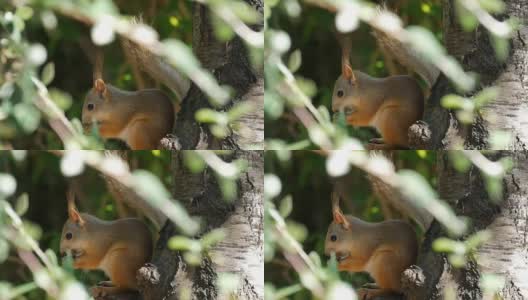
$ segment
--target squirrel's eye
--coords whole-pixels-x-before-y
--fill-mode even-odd
[[[94,104],[90,103],[87,105],[87,109],[91,111],[92,110],[94,109]]]
[[[67,233],[65,237],[66,237],[67,240],[71,240],[73,236],[72,233]]]
[[[337,96],[340,98],[343,97],[344,93],[342,90],[340,90],[337,92]]]
[[[330,240],[331,238],[332,243],[333,242],[337,241],[337,236],[335,235],[331,235]]]

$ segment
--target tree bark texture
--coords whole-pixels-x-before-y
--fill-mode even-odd
[[[500,62],[496,57],[490,39],[489,33],[482,25],[472,32],[464,32],[458,23],[455,8],[455,0],[443,0],[444,30],[444,40],[447,51],[459,61],[465,70],[479,74],[479,85],[475,91],[465,96],[470,97],[487,86],[496,86],[501,90],[498,98],[485,106],[472,125],[466,126],[457,121],[455,114],[441,106],[440,101],[443,96],[449,93],[456,93],[452,86],[444,76],[440,76],[433,88],[425,109],[424,118],[425,123],[420,123],[411,127],[410,139],[414,149],[451,149],[457,141],[462,141],[465,149],[489,149],[490,132],[500,130],[511,134],[511,140],[504,150],[526,150],[528,146],[528,117],[528,46],[528,0],[505,0],[506,10],[501,16],[496,16],[500,21],[510,17],[516,17],[519,21],[519,27],[515,30],[510,43],[511,49],[508,57],[505,62]]]
[[[448,263],[447,255],[432,251],[432,244],[435,239],[448,235],[436,220],[427,232],[422,245],[417,265],[405,271],[403,281],[408,299],[443,299],[443,290],[447,285],[455,288],[457,295],[456,299],[483,299],[483,292],[479,285],[480,276],[484,273],[491,273],[503,276],[506,282],[499,294],[504,299],[528,299],[528,264],[527,229],[528,209],[526,205],[526,196],[528,192],[528,152],[511,152],[503,151],[492,155],[494,160],[503,157],[511,157],[515,163],[513,170],[503,180],[504,187],[503,200],[494,204],[489,198],[484,185],[484,179],[477,167],[472,167],[467,173],[459,173],[452,168],[447,152],[438,153],[438,170],[439,194],[442,199],[446,199],[454,209],[457,214],[468,217],[471,222],[470,234],[486,229],[492,233],[492,238],[479,248],[476,261],[471,259],[463,268],[454,268]]]
[[[197,237],[218,228],[223,229],[227,237],[212,248],[200,266],[191,266],[186,263],[181,252],[169,250],[166,244],[169,238],[179,233],[170,221],[166,222],[160,233],[154,253],[152,261],[138,271],[138,278],[144,299],[182,299],[182,291],[187,291],[189,299],[228,299],[232,295],[236,299],[263,299],[264,292],[263,281],[264,274],[263,265],[263,151],[239,151],[226,158],[230,160],[240,158],[248,160],[249,167],[238,181],[238,198],[232,202],[226,202],[223,198],[215,175],[211,169],[207,168],[201,173],[192,173],[184,166],[182,152],[174,151],[172,157],[172,167],[174,179],[173,196],[183,203],[190,214],[201,218],[204,230]],[[234,294],[230,295],[223,295],[218,291],[216,282],[219,273],[237,274],[240,283]]]
[[[178,115],[174,131],[175,138],[162,141],[163,146],[170,149],[263,149],[264,127],[263,103],[264,99],[264,84],[261,70],[256,70],[252,67],[246,46],[240,38],[236,37],[227,42],[220,42],[215,37],[209,9],[205,6],[195,3],[193,14],[193,48],[195,54],[201,62],[203,67],[211,71],[220,85],[228,85],[234,90],[233,97],[226,106],[217,109],[221,111],[228,110],[239,102],[249,102],[253,104],[253,112],[248,114],[233,126],[231,126],[232,132],[227,138],[217,139],[211,133],[207,124],[200,124],[195,119],[195,113],[201,108],[212,108],[206,95],[193,83],[181,105],[181,110]],[[262,15],[263,13],[263,0],[245,0]],[[253,30],[261,30],[264,25],[253,26]]]

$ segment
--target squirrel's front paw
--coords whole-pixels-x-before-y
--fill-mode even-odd
[[[94,286],[90,288],[90,293],[93,297],[97,299],[99,297],[103,297],[107,295],[106,291],[105,291],[104,287],[100,286]]]
[[[361,288],[357,291],[358,299],[359,300],[365,300],[376,299],[376,296],[382,295],[380,293],[380,291],[383,291],[376,288]]]
[[[367,300],[368,298],[368,294],[369,290],[367,289],[362,288],[357,291],[358,300]]]

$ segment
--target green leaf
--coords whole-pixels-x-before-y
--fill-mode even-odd
[[[202,237],[201,240],[202,247],[207,248],[213,246],[222,241],[226,238],[226,233],[221,229],[215,229]]]
[[[83,159],[84,153],[81,151],[66,151],[64,155],[61,160],[60,167],[62,174],[67,177],[73,177],[81,174],[85,170],[84,157]]]
[[[491,38],[491,42],[493,47],[495,51],[496,56],[499,61],[503,62],[508,58],[510,50],[510,43],[509,39],[497,36],[490,34]]]
[[[266,199],[270,199],[275,197],[279,195],[281,191],[282,187],[282,184],[280,180],[276,175],[272,174],[266,174],[264,177],[264,195]]]
[[[22,216],[27,212],[29,205],[29,198],[27,193],[23,193],[18,197],[16,201],[15,208],[16,213],[20,216]]]
[[[452,253],[462,255],[466,253],[467,249],[466,245],[463,242],[457,241],[443,237],[441,237],[436,239],[433,243],[433,250],[437,252]]]
[[[45,251],[45,255],[49,258],[50,262],[54,265],[58,265],[58,258],[55,252],[51,249],[46,249]]]
[[[133,176],[137,192],[145,199],[151,201],[151,203],[158,205],[171,198],[170,194],[165,187],[160,181],[158,177],[147,171],[143,170],[137,170],[133,172]]]
[[[293,208],[293,203],[291,195],[289,195],[284,198],[283,198],[281,202],[280,201],[279,211],[282,217],[285,218],[289,216]]]
[[[271,92],[267,92],[269,91],[267,89],[264,95],[264,108],[266,116],[267,117],[273,120],[277,119],[283,114],[284,110],[284,103],[280,97],[275,93]]]
[[[33,239],[38,241],[42,237],[42,233],[43,233],[42,229],[38,224],[25,220],[23,222],[23,230]],[[28,248],[29,249],[30,249],[29,245]]]
[[[303,78],[305,77],[296,76],[296,78],[297,84],[302,92],[310,98],[311,98],[315,96],[317,92],[317,87],[314,81],[309,79]],[[291,101],[293,105],[300,105],[303,103],[299,102],[295,102],[290,99],[290,103]]]
[[[449,151],[449,156],[452,163],[456,170],[459,172],[465,173],[466,172],[471,168],[472,164],[470,160],[461,152],[457,151]]]
[[[352,299],[358,299],[356,292],[354,290],[349,284],[342,281],[337,281],[329,287],[328,293],[325,299],[330,300]]]
[[[235,35],[235,33],[229,25],[228,25],[221,19],[215,15],[212,17],[213,29],[216,37],[221,41],[228,41],[232,39]]]
[[[0,199],[4,198],[4,199],[10,196],[16,191],[17,183],[15,179],[12,175],[5,173],[0,173]]]
[[[248,102],[239,102],[241,103],[237,103],[234,107],[229,110],[227,114],[228,122],[230,123],[237,120],[251,112],[254,111],[254,106],[252,103]]]
[[[289,57],[288,63],[288,67],[291,72],[294,73],[299,69],[302,63],[302,55],[300,50],[298,49],[297,49],[291,53]]]
[[[496,177],[486,176],[485,179],[485,187],[487,191],[491,201],[495,203],[499,202],[502,199],[503,195],[503,185],[502,178],[500,177]]]
[[[86,12],[90,14],[94,17],[96,17],[107,14],[110,15],[115,15],[119,13],[119,10],[111,0],[98,0],[90,2],[92,3],[92,4],[88,6],[88,11]]]
[[[488,87],[479,92],[474,98],[474,103],[476,108],[479,108],[494,100],[499,97],[500,91],[501,90],[497,87]]]
[[[460,109],[464,107],[464,103],[465,99],[464,98],[457,95],[450,94],[445,96],[441,99],[441,103],[444,108],[449,109]]]
[[[488,273],[482,273],[480,279],[479,285],[484,292],[484,294],[490,294],[490,295],[501,291],[503,288],[505,284],[505,280],[504,276]]]
[[[11,291],[12,287],[11,283],[4,281],[0,281],[0,299],[8,299],[11,297],[12,293]]]
[[[322,118],[326,121],[331,123],[332,121],[332,117],[327,107],[323,105],[322,105],[317,108]]]
[[[228,4],[228,6],[235,15],[245,23],[250,24],[257,24],[261,19],[261,18],[260,14],[256,11],[256,9],[244,2],[240,1],[229,1],[225,4]]]
[[[479,23],[478,19],[469,11],[462,5],[461,5],[459,1],[465,1],[463,0],[458,0],[456,1],[455,2],[456,14],[458,17],[458,21],[464,30],[468,32],[471,31],[475,30]]]
[[[308,236],[308,232],[307,228],[303,224],[287,220],[286,223],[287,229],[290,234],[295,240],[299,242],[303,242],[306,238]]]
[[[15,105],[13,110],[13,114],[19,126],[27,133],[31,133],[35,131],[38,127],[40,123],[41,116],[39,110],[35,108],[31,103],[22,102]]]
[[[0,239],[0,264],[1,264],[8,258],[9,254],[9,245],[6,240],[2,239]]]
[[[425,178],[415,171],[405,169],[398,171],[398,184],[403,194],[417,206],[425,208],[442,224],[453,234],[460,235],[464,233],[467,229],[467,225],[464,220],[456,216],[451,207],[445,202],[438,199],[435,191],[425,179]]]
[[[218,181],[224,200],[229,201],[234,201],[237,197],[237,183],[236,181],[231,179],[227,179],[221,176],[218,176]]]
[[[196,153],[197,152],[191,151],[183,151],[184,162],[186,166],[191,172],[196,173],[203,171],[203,170],[206,166],[206,164],[201,156]]]
[[[460,268],[464,267],[467,262],[467,260],[465,256],[463,255],[455,254],[451,254],[449,255],[448,256],[448,260],[451,264],[452,266],[456,268]]]
[[[471,124],[474,122],[474,118],[475,116],[473,112],[473,111],[464,110],[460,110],[456,112],[457,119],[462,123],[467,124]]]
[[[225,105],[230,99],[230,92],[228,88],[224,86],[219,86],[212,74],[200,68],[200,64],[197,58],[193,54],[192,50],[184,43],[178,40],[172,39],[163,40],[162,54],[167,58],[169,62],[188,76],[198,85],[200,89],[206,93],[212,105],[218,106]]]
[[[212,125],[211,125],[209,129],[214,136],[219,139],[223,139],[230,135],[231,132],[230,131],[228,127],[223,125],[214,124]]]
[[[167,217],[177,225],[178,229],[189,235],[195,234],[199,229],[200,225],[188,215],[186,210],[178,201],[172,200],[170,194],[158,177],[147,171],[143,170],[137,170],[132,173],[135,192],[144,199],[157,208],[162,209]]]
[[[24,20],[29,20],[33,15],[33,10],[31,7],[25,6],[21,6],[17,8],[16,13],[17,16]]]
[[[193,248],[193,243],[196,243],[196,241],[186,237],[182,236],[175,236],[170,238],[167,244],[169,249],[174,250],[181,251],[185,251],[189,250]]]
[[[492,238],[492,234],[490,231],[482,230],[483,231],[479,231],[467,238],[466,245],[469,250],[475,250],[483,244]]]
[[[31,64],[36,65],[34,66],[39,66],[45,62],[47,58],[47,52],[46,48],[42,45],[37,43],[38,44],[32,44],[27,50],[26,56]]]
[[[234,274],[226,273],[219,273],[218,276],[217,284],[221,292],[221,294],[226,295],[233,294],[237,289],[240,283],[240,279],[238,275]]]
[[[499,0],[479,0],[481,7],[485,10],[493,14],[503,13],[505,9],[505,5],[503,1]]]
[[[5,81],[0,87],[0,99],[9,99],[13,93],[15,89],[14,90],[14,85],[12,82],[8,81]]]
[[[42,71],[41,77],[41,81],[46,85],[49,85],[53,80],[55,76],[55,66],[53,62],[49,62],[49,63],[45,65]]]
[[[196,121],[200,122],[201,123],[220,123],[227,124],[227,122],[222,120],[227,118],[222,117],[222,113],[216,111],[212,109],[207,108],[203,108],[196,111],[195,116]]]
[[[440,61],[442,61],[442,64],[437,66],[442,69],[441,70],[456,86],[458,88],[464,91],[470,91],[474,86],[476,82],[474,76],[465,72],[456,59],[448,55],[443,47],[430,31],[420,26],[410,26],[406,29],[408,36],[408,43],[421,55],[426,59],[433,63]]]
[[[492,150],[500,150],[509,148],[508,146],[512,141],[512,135],[511,133],[507,131],[494,130],[490,132],[489,142],[491,151]]]
[[[192,266],[196,266],[200,265],[202,260],[202,255],[199,253],[201,252],[185,252],[184,254],[184,258],[187,263]]]

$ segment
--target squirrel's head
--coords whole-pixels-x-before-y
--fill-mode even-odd
[[[82,114],[82,123],[85,130],[90,130],[94,122],[100,124],[106,121],[111,119],[109,106],[111,105],[111,93],[105,83],[102,79],[96,79],[94,83],[94,87],[90,90],[86,97],[83,105]]]
[[[339,113],[344,113],[347,123],[353,123],[351,119],[353,117],[353,113],[357,111],[360,106],[358,94],[358,81],[347,58],[343,58],[342,65],[342,71],[334,86],[332,98],[332,110],[335,116]]]
[[[339,208],[335,207],[333,209],[333,221],[330,225],[326,236],[325,245],[325,253],[328,257],[334,252],[338,263],[338,267],[340,270],[344,270],[347,261],[350,257],[350,248],[348,245],[346,237],[350,234],[351,229],[351,225],[349,221]]]
[[[86,254],[86,245],[89,241],[86,235],[86,225],[85,216],[79,212],[75,206],[73,192],[69,191],[67,196],[68,200],[68,218],[63,227],[60,244],[60,253],[62,258],[70,251],[74,261]]]

